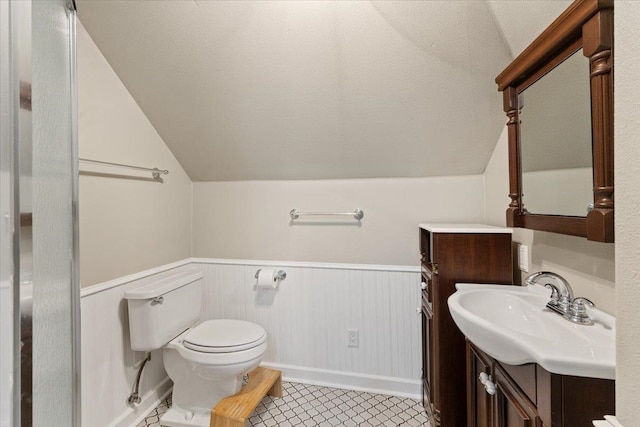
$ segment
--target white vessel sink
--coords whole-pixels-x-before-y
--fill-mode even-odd
[[[551,373],[609,379],[615,379],[615,318],[597,309],[588,309],[589,315],[596,324],[588,326],[574,324],[546,308],[551,292],[540,285],[520,286],[457,284],[457,291],[448,300],[451,315],[460,330],[478,347],[497,360],[510,365],[519,365],[527,363],[537,363]]]

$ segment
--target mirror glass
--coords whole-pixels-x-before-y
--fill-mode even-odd
[[[589,62],[580,49],[525,90],[519,94],[523,205],[529,213],[555,215],[586,216],[588,207],[593,201],[591,110]]]

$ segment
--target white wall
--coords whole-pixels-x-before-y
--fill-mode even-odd
[[[576,294],[590,298],[599,308],[612,314],[616,314],[615,289],[615,245],[588,241],[583,238],[516,228],[513,235],[513,241],[529,245],[531,266],[529,273],[523,273],[522,277],[539,270],[549,270],[560,274],[570,282]],[[484,175],[485,185],[486,220],[488,224],[502,226],[506,225],[506,210],[509,204],[508,161],[508,146],[506,128],[498,142]]]
[[[617,254],[616,258],[617,296],[617,371],[616,400],[618,420],[625,426],[636,426],[640,417],[638,402],[640,391],[640,286],[638,280],[640,273],[640,216],[637,211],[640,204],[640,146],[637,139],[640,134],[640,77],[637,66],[640,61],[640,48],[637,43],[637,30],[640,19],[640,7],[636,1],[617,1],[615,5],[615,67],[615,173],[616,197],[615,226]]]
[[[454,177],[345,180],[289,181],[195,182],[193,201],[193,256],[202,257],[374,264],[418,265],[418,223],[423,222],[484,222],[483,175]],[[291,222],[288,212],[294,207],[302,211],[349,212],[356,208],[364,209],[364,218],[360,224],[351,218],[338,223],[327,217],[304,218]]]
[[[143,175],[125,169],[97,168],[81,164],[80,189],[80,259],[82,285],[87,286],[185,258],[190,257],[191,233],[191,181],[88,35],[79,22],[77,38],[78,79],[79,93],[79,156],[91,159],[166,169],[170,171],[162,183],[143,179]],[[82,172],[93,171],[93,176]]]

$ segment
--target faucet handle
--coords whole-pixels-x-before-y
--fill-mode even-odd
[[[586,309],[585,305],[587,305],[590,307],[595,307],[595,305],[592,301],[587,298],[583,297],[578,297],[574,298],[571,304],[572,309],[581,311]]]
[[[575,323],[589,325],[594,323],[587,314],[586,305],[591,307],[595,307],[595,305],[592,301],[587,298],[583,297],[574,298],[569,307],[567,314],[569,320]]]

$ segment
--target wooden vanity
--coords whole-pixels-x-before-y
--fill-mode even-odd
[[[603,415],[615,413],[615,381],[611,380],[554,374],[547,371],[537,364],[528,364],[516,366],[503,364],[490,357],[467,340],[466,348],[467,360],[467,405],[468,427],[592,427],[592,420],[601,419]]]
[[[455,427],[467,427],[466,396],[466,378],[465,338],[459,330],[451,317],[446,300],[456,291],[455,286],[456,282],[512,284],[512,248],[511,229],[479,225],[445,224],[421,224],[420,229],[420,246],[422,281],[422,320],[423,404],[432,426]]]

